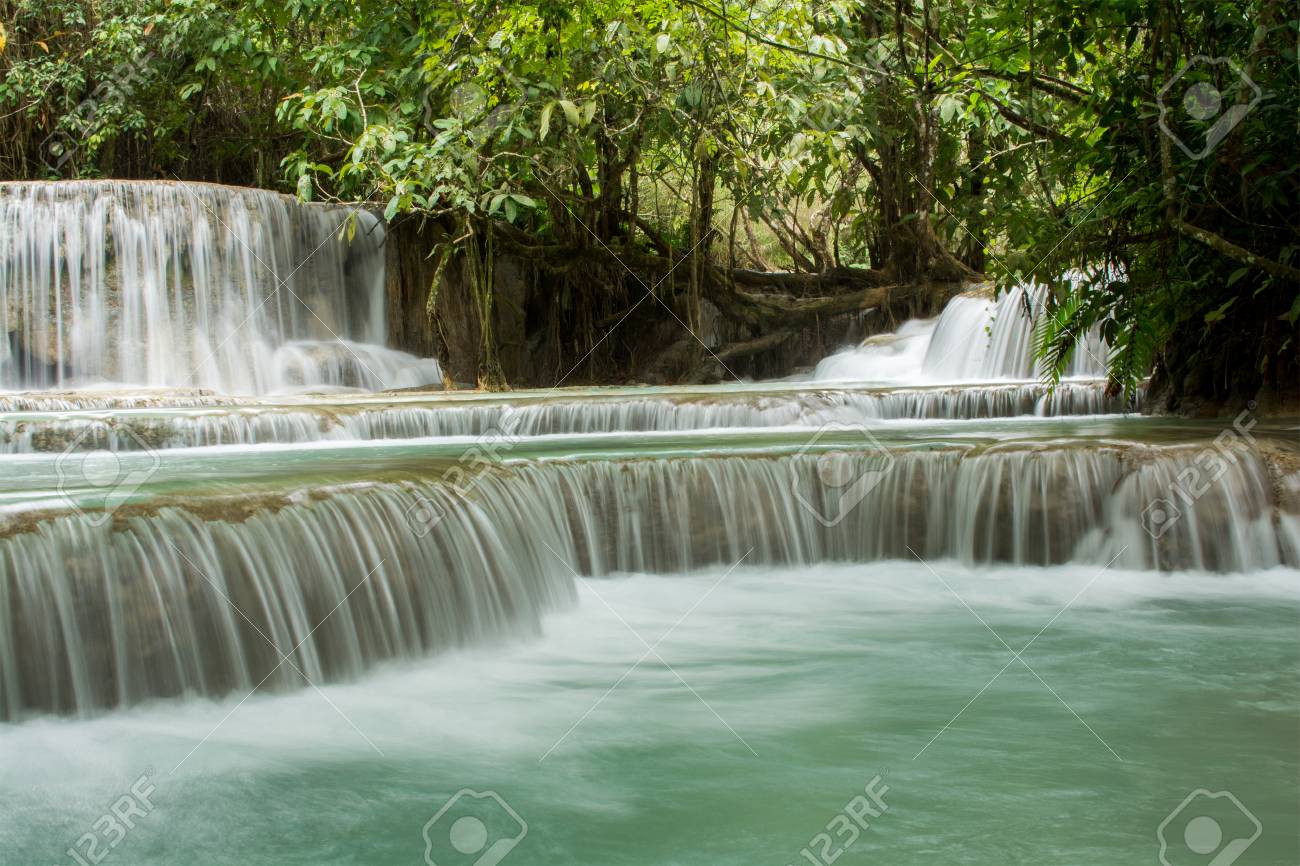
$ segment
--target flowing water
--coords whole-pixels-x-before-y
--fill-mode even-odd
[[[977,388],[940,386],[887,388],[855,386],[817,387],[768,384],[689,388],[575,389],[513,393],[508,396],[476,394],[321,398],[229,401],[203,397],[166,403],[165,396],[149,401],[102,394],[0,396],[0,408],[14,409],[0,415],[0,454],[108,448],[115,451],[173,447],[480,435],[493,429],[524,435],[868,423],[877,420],[1002,418],[1026,415],[1057,416],[1112,414],[1141,404],[1141,392],[1133,400],[1107,395],[1104,380],[1066,382],[1054,391],[1039,383],[992,384]]]
[[[425,823],[461,788],[495,791],[527,825],[527,834],[503,864],[801,864],[800,852],[876,773],[882,773],[889,807],[838,863],[1155,863],[1157,827],[1192,789],[1232,790],[1265,830],[1239,863],[1295,863],[1297,665],[1295,572],[1273,571],[1233,577],[1106,570],[1093,567],[969,569],[943,560],[925,564],[903,561],[787,570],[744,566],[677,577],[632,574],[583,584],[575,606],[548,618],[542,635],[384,668],[357,683],[277,695],[150,705],[88,721],[42,719],[5,731],[4,847],[16,863],[72,862],[63,853],[138,776],[152,769],[156,806],[108,862],[422,864]],[[1013,656],[943,584],[939,576],[1016,651],[1051,626],[954,723],[944,728]],[[513,816],[500,811],[488,823],[494,835],[514,834]]]
[[[816,368],[813,378],[823,381],[848,380],[872,380],[886,382],[1012,380],[1041,378],[1044,368],[1033,356],[1035,330],[1046,306],[1048,286],[1040,285],[1016,288],[993,299],[977,292],[956,296],[936,319],[907,321],[895,334],[881,335],[824,359]],[[1097,327],[1076,345],[1063,372],[1065,377],[1104,377],[1109,353]]]
[[[1098,378],[1107,348],[1090,337],[1060,389],[1043,387],[1028,348],[1041,287],[990,299],[960,296],[939,316],[827,358],[812,380],[699,387],[563,389],[504,394],[363,392],[436,378],[436,365],[384,347],[380,227],[367,219],[349,241],[340,214],[262,193],[110,183],[0,186],[0,211],[22,240],[0,248],[0,279],[10,335],[0,413],[0,864],[539,864],[1190,863],[1300,863],[1300,426],[1251,414],[1202,422],[1141,417]],[[279,304],[297,269],[311,269],[312,307]],[[268,282],[223,227],[271,261]],[[223,340],[268,362],[249,369],[224,355]],[[315,333],[312,313],[331,322],[332,337]],[[162,354],[117,351],[134,339]],[[285,393],[330,386],[348,393]]]
[[[0,349],[0,387],[80,387],[101,383],[206,387],[230,393],[260,393],[297,387],[350,386],[377,389],[439,382],[437,365],[384,349],[383,229],[370,213],[329,207],[304,207],[279,194],[191,183],[91,181],[76,183],[0,183],[0,318],[6,338]]]

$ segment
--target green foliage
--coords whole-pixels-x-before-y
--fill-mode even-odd
[[[1114,384],[1131,388],[1158,363],[1178,371],[1221,368],[1231,352],[1266,379],[1295,373],[1297,234],[1297,25],[1292,9],[1272,0],[1178,2],[1019,0],[1006,4],[918,0],[882,6],[855,2],[540,0],[412,4],[360,0],[20,0],[0,11],[6,41],[0,55],[0,172],[7,176],[180,176],[277,187],[308,200],[367,201],[391,220],[409,212],[450,221],[461,245],[512,225],[545,243],[710,250],[715,227],[731,262],[819,271],[855,263],[898,280],[951,279],[985,273],[1001,288],[1032,278],[1051,283],[1073,268],[1095,275],[1079,284],[1061,281],[1039,335],[1039,351],[1059,376],[1075,336],[1100,326],[1111,343]],[[1203,157],[1171,145],[1174,136],[1205,142],[1215,120],[1190,116],[1181,96],[1197,83],[1223,94],[1219,115],[1249,101],[1238,72],[1259,85],[1259,96]],[[1234,61],[1195,74],[1161,94],[1187,62],[1200,55]],[[51,136],[72,141],[72,155],[51,160],[46,141]]]

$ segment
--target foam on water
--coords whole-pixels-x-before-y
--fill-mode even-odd
[[[1192,788],[1232,789],[1267,829],[1244,862],[1298,863],[1295,734],[1300,708],[1300,473],[1290,429],[1249,419],[1220,425],[1077,417],[1136,408],[1105,392],[1106,348],[1093,333],[1075,351],[1064,385],[1048,393],[1030,348],[1044,287],[954,299],[936,320],[916,321],[821,362],[815,379],[886,383],[888,388],[763,383],[694,388],[560,390],[519,394],[353,394],[438,382],[438,365],[383,346],[382,230],[373,216],[305,205],[270,193],[193,185],[105,182],[0,186],[0,386],[29,389],[0,396],[0,861],[78,862],[104,814],[143,773],[156,785],[156,808],[125,835],[113,861],[141,865],[427,863],[441,808],[467,789],[499,795],[528,825],[508,863],[574,866],[815,862],[816,837],[876,773],[888,782],[891,807],[838,864],[1066,862],[1100,866],[1153,860],[1155,830]]]
[[[1153,852],[1155,828],[1203,775],[1234,791],[1267,826],[1286,827],[1296,804],[1294,730],[1300,571],[1272,570],[1241,578],[1084,567],[969,569],[951,560],[800,568],[719,567],[668,580],[652,574],[582,582],[576,607],[548,616],[543,637],[385,667],[361,682],[298,691],[144,706],[89,721],[48,719],[0,729],[0,845],[20,862],[53,862],[138,775],[150,769],[159,809],[127,837],[118,856],[133,864],[310,863],[353,860],[382,865],[422,862],[424,826],[458,789],[494,790],[529,826],[512,859],[540,865],[799,863],[799,851],[873,774],[883,772],[891,808],[843,858],[846,863],[932,863],[937,852],[973,863],[1003,862],[1011,838],[1027,858],[1057,853],[1088,866],[1141,861]],[[1282,831],[1259,840],[1256,862],[1291,862],[1297,840]],[[1044,683],[1013,660],[989,628],[1018,650]],[[1207,701],[1218,706],[1214,727],[1198,721]],[[1254,665],[1274,670],[1272,676],[1248,676]],[[1088,821],[1061,819],[1082,809]]]

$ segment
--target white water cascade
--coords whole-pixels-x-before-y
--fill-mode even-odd
[[[576,388],[507,393],[358,393],[437,383],[438,365],[385,347],[383,228],[372,215],[300,203],[271,193],[200,184],[101,182],[0,184],[0,388],[0,420],[0,723],[47,714],[86,716],[161,699],[214,698],[351,680],[384,663],[545,629],[548,613],[577,603],[580,577],[679,574],[745,565],[800,569],[828,562],[954,561],[967,568],[1060,566],[1238,574],[1300,566],[1300,463],[1289,422],[1241,416],[1232,424],[1129,417],[1141,402],[1107,393],[1104,345],[1093,334],[1076,350],[1068,378],[1053,390],[1040,381],[1030,342],[1046,288],[1018,289],[998,299],[959,296],[933,321],[916,321],[821,362],[815,380],[651,388]]]
[[[0,532],[0,720],[44,712],[87,713],[157,697],[246,691],[273,672],[268,688],[350,678],[384,658],[415,657],[510,628],[537,630],[543,613],[574,598],[574,574],[602,576],[617,572],[683,573],[712,565],[915,559],[1044,566],[1073,562],[1132,569],[1191,569],[1238,572],[1300,563],[1300,489],[1291,460],[1264,446],[1226,445],[1222,476],[1157,535],[1144,522],[1148,508],[1202,462],[1204,449],[1103,442],[1090,447],[994,446],[780,454],[759,450],[714,457],[684,456],[649,459],[507,460],[484,472],[459,493],[444,479],[323,484],[304,494],[296,481],[239,494],[217,492],[179,500],[167,494],[122,508],[108,523],[87,512],[12,513]],[[870,478],[851,501],[827,478]]]
[[[73,407],[64,395],[13,397],[9,413],[0,395],[0,455],[105,448],[112,451],[205,446],[470,436],[497,430],[517,436],[774,427],[800,425],[869,423],[876,420],[1002,418],[1029,415],[1044,417],[1119,413],[1141,405],[1106,395],[1103,382],[1063,383],[1053,391],[1036,382],[977,388],[826,389],[761,393],[712,392],[615,397],[554,395],[548,398],[516,396],[508,403],[434,396],[400,403],[346,402],[291,405],[256,402],[206,406],[149,408],[147,399],[118,401],[141,406],[117,408],[113,401],[95,393]]]
[[[907,321],[896,333],[869,337],[862,345],[829,356],[819,363],[813,377],[820,381],[863,381],[913,384],[970,381],[1026,380],[1042,378],[1043,369],[1033,356],[1033,335],[1047,298],[1048,286],[1017,287],[994,300],[981,294],[964,294],[951,300],[936,319]],[[1066,377],[1105,377],[1108,349],[1096,329],[1076,346],[1066,371]]]
[[[0,388],[82,388],[111,382],[135,386],[198,387],[243,394],[326,387],[352,387],[370,390],[438,383],[438,364],[385,348],[383,228],[372,214],[338,207],[302,204],[289,197],[265,191],[183,182],[88,181],[0,185]]]

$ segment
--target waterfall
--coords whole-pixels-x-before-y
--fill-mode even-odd
[[[542,611],[571,601],[573,588],[569,571],[541,545],[570,550],[553,519],[525,524],[501,519],[504,513],[467,508],[449,515],[433,532],[411,531],[406,512],[418,502],[411,492],[395,488],[338,495],[284,508],[284,501],[240,519],[238,501],[206,515],[171,507],[108,531],[77,517],[58,518],[0,543],[0,718],[11,719],[33,712],[83,713],[160,697],[248,692],[258,685],[272,689],[353,677],[377,661],[461,645],[507,629],[537,629]],[[446,491],[425,489],[426,496],[447,498]]]
[[[1038,382],[980,388],[830,389],[761,394],[731,393],[665,395],[657,397],[515,397],[510,403],[431,398],[422,403],[314,403],[302,406],[216,403],[209,408],[203,398],[177,401],[185,405],[126,410],[114,407],[112,400],[93,394],[75,409],[65,396],[20,395],[7,402],[0,396],[0,454],[105,448],[112,451],[235,444],[293,443],[332,440],[410,439],[449,436],[476,436],[492,430],[507,430],[519,436],[786,426],[905,419],[955,419],[1087,415],[1136,411],[1141,403],[1106,395],[1104,381],[1062,383],[1054,392]],[[121,401],[129,405],[148,404],[136,396]]]
[[[201,387],[228,393],[261,393],[296,388],[344,386],[377,389],[439,382],[437,364],[385,349],[383,227],[371,213],[304,203],[266,191],[183,182],[84,181],[0,184],[0,386],[7,388],[67,388],[110,382],[144,386]]]
[[[375,217],[265,192],[192,184],[99,182],[0,184],[0,387],[0,399],[0,722],[43,714],[86,715],[145,702],[350,680],[376,665],[542,629],[547,612],[575,602],[578,576],[684,573],[741,562],[776,566],[914,559],[1043,566],[1076,563],[1135,570],[1234,572],[1300,565],[1300,477],[1292,448],[1251,434],[1253,419],[1207,444],[1207,428],[1110,417],[1139,407],[1106,392],[1105,348],[1093,334],[1074,355],[1066,382],[1049,391],[1032,359],[1033,313],[1047,297],[1043,286],[953,300],[936,320],[912,322],[820,364],[815,378],[862,383],[790,382],[650,389],[561,389],[510,394],[357,393],[437,383],[438,364],[384,346],[383,231]]]
[[[848,380],[909,383],[1039,379],[1045,374],[1042,365],[1033,358],[1034,332],[1048,299],[1049,287],[1041,285],[1015,287],[994,300],[976,292],[954,297],[935,320],[910,320],[895,333],[868,338],[861,346],[834,354],[819,363],[813,377],[821,381]],[[1064,375],[1068,377],[1105,377],[1109,351],[1096,328],[1075,347]]]
[[[1028,445],[901,448],[882,455],[851,451],[632,459],[512,460],[488,468],[457,493],[443,478],[317,486],[307,495],[297,483],[261,492],[130,504],[106,522],[68,509],[11,513],[0,530],[0,718],[15,719],[39,712],[84,713],[160,697],[248,690],[267,677],[267,688],[349,678],[383,659],[417,656],[505,630],[538,628],[541,613],[574,598],[573,574],[602,575],[625,571],[684,572],[715,564],[794,564],[912,558],[1046,565],[1074,561],[1121,568],[1243,571],[1300,563],[1300,474],[1266,447],[1230,446],[1220,480],[1192,501],[1181,502],[1179,519],[1153,533],[1144,512],[1204,460],[1201,447],[1104,443],[1090,447]],[[844,508],[842,480],[870,476],[872,483]]]

